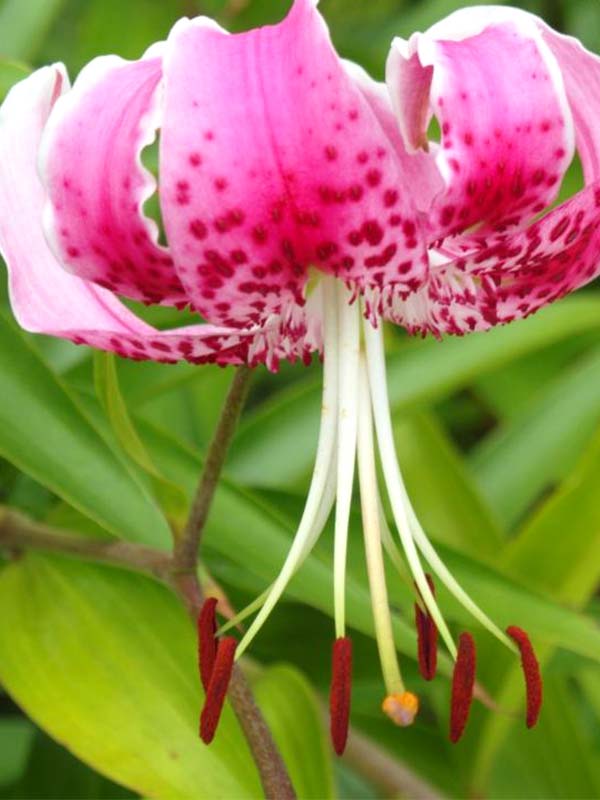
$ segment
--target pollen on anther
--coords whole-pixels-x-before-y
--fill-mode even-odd
[[[216,628],[216,613],[217,599],[213,597],[209,597],[204,601],[197,620],[198,644],[199,670],[202,683],[205,691],[207,691],[214,666],[217,648],[217,644],[215,636]]]
[[[333,643],[332,658],[332,674],[330,692],[330,730],[333,747],[337,755],[343,755],[348,735],[351,695],[352,665],[352,641],[347,637],[340,637]]]
[[[204,706],[201,713],[200,722],[200,737],[205,744],[209,744],[214,738],[223,707],[233,668],[235,652],[237,643],[233,637],[225,637],[219,640],[213,670],[207,690]]]
[[[538,661],[527,633],[517,626],[509,626],[506,631],[519,647],[526,688],[527,705],[526,724],[529,729],[537,723],[541,709],[543,694],[543,685]]]
[[[468,719],[474,691],[476,666],[476,652],[473,637],[468,633],[462,633],[459,639],[458,652],[453,674],[450,724],[450,740],[454,743],[458,742],[464,731]]]
[[[382,704],[382,710],[395,724],[401,727],[408,727],[413,723],[419,709],[419,701],[417,696],[413,692],[405,691],[401,693],[396,693],[386,696]]]

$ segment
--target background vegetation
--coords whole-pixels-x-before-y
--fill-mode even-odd
[[[380,715],[381,684],[371,622],[358,514],[354,516],[351,542],[348,616],[357,650],[352,723],[397,763],[447,797],[526,798],[600,798],[600,473],[600,297],[592,288],[525,321],[487,334],[442,342],[411,340],[398,331],[389,333],[390,379],[398,450],[419,514],[458,578],[502,624],[517,623],[529,630],[544,662],[546,703],[539,728],[526,734],[521,718],[476,707],[465,739],[455,748],[447,742],[448,663],[432,686],[416,675],[411,594],[390,570],[398,646],[411,684],[423,697],[423,711],[413,729],[399,732]],[[10,564],[0,559],[0,798],[236,797],[258,795],[257,778],[231,713],[211,750],[196,740],[198,696],[193,633],[176,601],[158,583],[120,570],[33,554]],[[125,454],[95,381],[91,351],[20,332],[12,320],[3,289],[0,340],[0,502],[82,535],[114,536],[156,544],[168,537],[165,520],[141,472]],[[275,377],[259,369],[209,525],[206,542],[206,565],[238,608],[264,588],[280,566],[300,512],[312,458],[318,417],[320,366],[285,368]],[[371,798],[385,796],[381,773],[370,776],[354,757],[332,762],[318,707],[327,692],[331,637],[330,539],[325,537],[253,647],[256,691],[285,754],[301,797]],[[135,58],[182,15],[209,14],[234,30],[280,19],[288,3],[266,0],[4,0],[0,5],[0,55],[33,66],[62,59],[73,76],[89,58],[107,51]],[[117,362],[117,375],[123,397],[147,449],[164,472],[190,495],[230,377],[229,370]],[[459,5],[455,0],[322,0],[338,50],[380,76],[391,37],[424,28]],[[600,51],[600,9],[596,0],[535,0],[521,4]],[[503,709],[518,710],[522,695],[519,669],[482,630],[474,630],[480,649],[480,678]],[[456,629],[471,623],[443,591],[440,599]],[[4,60],[0,73],[4,90],[22,70]],[[575,169],[564,192],[579,188]],[[174,322],[163,309],[153,321]]]

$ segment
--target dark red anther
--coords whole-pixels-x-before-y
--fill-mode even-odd
[[[219,639],[213,668],[206,694],[204,706],[201,713],[200,722],[200,737],[205,744],[209,744],[214,738],[224,703],[234,664],[234,659],[237,642],[233,637],[224,637]]]
[[[464,731],[468,718],[472,701],[475,681],[476,665],[476,654],[474,638],[468,633],[462,633],[459,639],[457,659],[454,667],[452,687],[450,726],[450,740],[454,743],[458,742]]]
[[[214,666],[217,649],[217,641],[215,636],[216,628],[216,607],[218,602],[216,598],[210,597],[204,601],[197,620],[198,642],[198,653],[200,677],[205,691],[207,691]]]
[[[332,653],[332,675],[330,691],[330,729],[333,746],[337,755],[342,755],[345,749],[348,733],[351,696],[352,662],[352,643],[348,637],[340,637],[334,642]]]
[[[520,649],[521,660],[526,686],[527,707],[526,724],[529,729],[537,723],[541,708],[543,696],[543,685],[538,661],[527,633],[517,626],[509,626],[506,632],[516,643]]]
[[[420,672],[423,678],[428,681],[432,680],[435,676],[437,667],[437,651],[438,629],[433,619],[428,611],[424,611],[417,602],[415,604],[415,621],[418,637],[418,660]],[[435,595],[435,587],[432,579],[430,575],[426,575],[427,580],[433,595]]]

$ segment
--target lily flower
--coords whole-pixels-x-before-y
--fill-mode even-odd
[[[322,415],[313,475],[300,524],[283,567],[269,589],[235,620],[257,613],[239,643],[215,630],[215,600],[210,598],[200,616],[201,676],[207,693],[200,733],[207,743],[214,735],[233,662],[245,651],[317,541],[334,507],[334,633],[330,730],[337,753],[344,751],[348,725],[353,648],[346,631],[345,572],[350,505],[357,470],[375,630],[385,687],[384,711],[397,725],[410,725],[418,710],[418,698],[404,685],[394,642],[383,565],[384,547],[395,562],[402,557],[384,518],[376,465],[378,456],[402,551],[414,580],[420,668],[426,680],[435,675],[438,632],[454,661],[450,735],[455,742],[464,731],[475,684],[475,646],[471,633],[462,633],[457,645],[437,603],[431,573],[503,644],[521,657],[527,687],[527,725],[534,725],[542,702],[539,669],[526,633],[513,625],[503,632],[458,584],[435,551],[411,506],[395,452],[387,391],[382,330],[385,319],[416,332],[463,334],[524,316],[592,279],[598,270],[600,148],[596,144],[592,115],[600,105],[600,61],[574,41],[553,32],[540,19],[514,9],[485,7],[458,12],[423,34],[392,44],[385,87],[337,56],[314,0],[296,0],[288,17],[277,25],[231,36],[207,18],[179,21],[165,42],[155,45],[137,62],[107,56],[93,60],[70,87],[62,65],[42,68],[11,90],[0,112],[0,246],[8,265],[11,305],[22,327],[141,360],[278,366],[281,359],[308,359],[316,351],[324,358]],[[117,296],[191,310],[199,323],[163,332],[139,320]],[[144,215],[144,204],[157,187],[140,159],[160,130],[159,200],[168,246],[159,242],[158,226]],[[538,218],[552,204],[577,145],[587,186],[566,203]],[[441,143],[427,142],[427,126],[433,114],[440,120]]]

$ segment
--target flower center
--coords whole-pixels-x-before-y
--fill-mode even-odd
[[[458,741],[466,724],[475,687],[475,644],[469,633],[461,635],[458,649],[436,601],[433,580],[424,570],[422,559],[453,596],[476,620],[514,653],[521,655],[528,696],[528,724],[536,720],[541,700],[541,680],[533,651],[525,632],[512,626],[506,635],[462,589],[438,555],[421,526],[407,493],[395,450],[387,387],[381,319],[338,280],[324,277],[320,286],[324,350],[324,375],[320,431],[312,479],[297,532],[280,573],[266,592],[218,631],[223,633],[254,612],[258,612],[235,650],[235,659],[242,655],[265,622],[289,582],[311,552],[325,526],[334,506],[333,596],[335,628],[330,703],[332,737],[336,752],[342,753],[346,741],[350,712],[351,643],[346,633],[345,582],[349,521],[356,465],[360,492],[365,552],[375,634],[386,693],[381,709],[399,726],[411,725],[419,709],[418,697],[405,688],[398,660],[384,570],[384,549],[404,577],[409,570],[416,590],[415,618],[418,635],[418,661],[423,678],[430,681],[436,673],[438,632],[455,663],[452,692],[451,741]],[[377,475],[377,453],[403,556],[393,538],[385,519]],[[209,641],[209,655],[200,665],[219,660],[219,653]],[[206,623],[200,630],[204,639],[210,640]],[[215,688],[208,690],[208,700],[214,705]],[[227,649],[227,661],[233,656]]]

